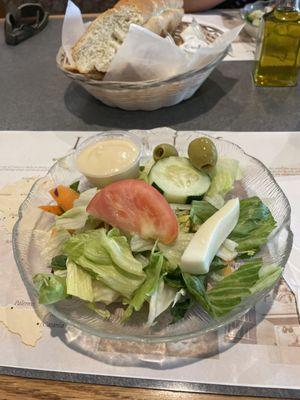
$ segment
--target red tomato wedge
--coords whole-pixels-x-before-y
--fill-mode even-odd
[[[178,232],[178,223],[174,212],[163,196],[154,188],[143,181],[130,179],[110,184],[98,192],[90,202],[87,208],[87,212],[93,216],[132,234],[136,234],[145,239],[159,239],[162,243],[167,244],[171,243],[176,239]]]

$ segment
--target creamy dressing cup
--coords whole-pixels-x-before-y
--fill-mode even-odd
[[[137,178],[139,174],[139,167],[142,149],[142,145],[140,139],[133,135],[121,132],[114,132],[116,133],[99,134],[90,139],[86,140],[78,149],[75,154],[75,164],[78,170],[94,185],[98,187],[103,187],[109,184],[120,180]]]

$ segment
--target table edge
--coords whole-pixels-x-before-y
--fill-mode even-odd
[[[300,399],[300,389],[274,388],[252,387],[248,386],[232,385],[211,384],[205,383],[188,382],[148,379],[144,379],[124,377],[74,373],[34,369],[16,368],[12,367],[0,366],[0,374],[4,375],[21,377],[26,378],[45,379],[49,380],[90,384],[99,384],[109,386],[129,387],[149,389],[166,390],[180,392],[200,393],[239,396],[267,397],[296,399]]]

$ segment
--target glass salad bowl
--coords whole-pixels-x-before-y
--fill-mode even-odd
[[[85,333],[103,339],[120,340],[134,342],[142,342],[146,344],[178,341],[197,337],[214,332],[241,318],[245,314],[260,300],[273,289],[274,285],[246,298],[228,314],[222,317],[213,318],[203,311],[200,306],[194,305],[187,313],[183,319],[171,325],[169,311],[164,312],[158,319],[156,324],[150,327],[145,324],[145,309],[133,314],[133,318],[125,324],[120,324],[117,317],[118,310],[114,310],[111,318],[107,320],[93,310],[87,307],[85,303],[79,299],[71,298],[46,306],[47,310],[56,317],[68,325]],[[41,254],[41,250],[43,246],[43,232],[46,232],[54,221],[53,216],[40,210],[38,206],[49,203],[48,190],[59,184],[70,184],[80,179],[80,189],[88,187],[88,181],[74,168],[76,149],[52,166],[46,176],[36,181],[19,211],[19,218],[14,228],[13,235],[13,248],[16,261],[30,297],[33,304],[38,304],[38,293],[33,283],[33,276],[38,273],[49,272],[49,264]],[[217,148],[219,156],[234,159],[238,161],[242,170],[242,176],[228,196],[243,198],[251,196],[258,196],[269,207],[277,224],[270,236],[267,245],[264,246],[258,256],[263,258],[263,265],[275,264],[284,268],[290,254],[292,243],[292,233],[290,229],[290,207],[289,202],[269,171],[260,161],[248,155],[238,146],[230,142],[217,138],[211,138]],[[135,132],[142,144],[142,153],[141,164],[151,157],[154,146],[160,143],[167,143],[174,144],[181,155],[187,154],[187,146],[194,138],[205,135],[192,132],[177,133],[167,128],[151,135],[146,131]],[[96,139],[90,138],[88,142]]]

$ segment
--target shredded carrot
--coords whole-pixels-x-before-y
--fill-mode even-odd
[[[232,273],[232,269],[231,266],[228,265],[228,266],[223,269],[222,268],[222,272],[223,276],[227,276]]]
[[[63,210],[57,205],[43,205],[38,207],[41,209],[47,212],[58,216],[63,214]]]
[[[62,185],[59,185],[55,188],[50,190],[49,192],[52,197],[57,203],[60,208],[64,211],[67,211],[73,208],[73,204],[76,199],[78,199],[79,195],[79,194],[70,188],[66,186]]]

